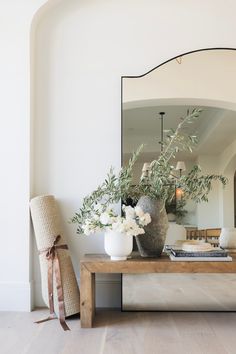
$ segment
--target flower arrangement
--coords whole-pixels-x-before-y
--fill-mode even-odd
[[[76,212],[74,216],[71,220],[71,222],[77,224],[77,233],[80,234],[97,232],[106,227],[100,222],[100,217],[103,213],[107,214],[111,213],[111,206],[121,201],[125,201],[130,195],[130,189],[132,185],[133,167],[137,159],[142,148],[142,144],[132,156],[129,161],[128,165],[122,168],[121,169],[118,175],[114,172],[113,168],[111,168],[104,182],[97,187],[97,189],[83,199],[83,203],[78,212]],[[135,210],[136,214],[138,209]],[[130,215],[129,211],[127,215]],[[135,216],[139,217],[138,214]]]
[[[77,224],[77,234],[98,232],[102,229],[116,227],[123,230],[139,232],[143,225],[140,222],[140,218],[135,209],[136,216],[132,218],[118,216],[110,209],[110,205],[125,201],[129,198],[136,201],[143,196],[147,196],[154,200],[159,199],[163,201],[163,205],[172,201],[175,195],[176,188],[180,188],[183,192],[182,200],[190,199],[198,203],[203,201],[207,202],[209,193],[212,187],[212,182],[216,180],[222,183],[224,187],[227,183],[227,178],[221,175],[201,175],[201,169],[199,165],[194,165],[189,173],[178,178],[173,173],[173,161],[179,151],[188,151],[191,153],[198,141],[197,136],[193,135],[190,136],[186,134],[186,126],[196,120],[201,113],[201,109],[195,109],[185,117],[181,118],[177,128],[167,131],[162,145],[163,149],[158,158],[150,163],[149,173],[139,180],[139,184],[133,185],[133,167],[143,147],[143,144],[133,154],[127,166],[122,167],[118,174],[111,168],[104,182],[98,186],[96,190],[84,198],[83,203],[80,209],[70,221]],[[124,209],[124,211],[130,215],[131,209]],[[146,221],[150,219],[146,216]],[[135,221],[138,226],[134,226]],[[126,223],[130,224],[129,228]],[[130,219],[132,222],[132,228]]]
[[[82,226],[81,226],[84,234],[87,235],[102,231],[102,230],[106,231],[111,230],[123,233],[129,236],[136,236],[142,234],[145,232],[143,227],[147,225],[151,222],[151,218],[148,213],[144,213],[142,209],[139,207],[132,208],[131,206],[127,206],[123,205],[122,209],[125,216],[121,216],[114,212],[113,208],[108,207],[104,210],[103,206],[100,204],[96,204],[94,208],[94,212],[87,218]]]

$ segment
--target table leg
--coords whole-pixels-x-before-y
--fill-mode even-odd
[[[81,265],[80,280],[80,316],[81,328],[92,328],[93,324],[93,320],[95,315],[95,273],[91,273],[84,265]]]

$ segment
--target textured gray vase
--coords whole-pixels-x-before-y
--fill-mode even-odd
[[[167,232],[168,228],[168,220],[166,211],[162,201],[158,199],[152,199],[146,196],[142,196],[138,201],[137,205],[141,207],[143,211],[149,213],[152,219],[151,223],[147,225],[144,229],[145,229],[145,234],[140,235],[136,237],[137,246],[140,253],[142,257],[160,257],[161,253],[162,253],[165,242]]]

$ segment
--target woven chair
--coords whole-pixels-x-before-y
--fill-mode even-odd
[[[210,243],[211,244],[215,247],[218,247],[219,245],[219,239],[221,231],[221,228],[213,228],[211,229],[206,229],[206,242]]]
[[[203,230],[193,229],[191,230],[187,230],[187,239],[192,240],[204,240],[205,242],[206,238],[206,230]]]

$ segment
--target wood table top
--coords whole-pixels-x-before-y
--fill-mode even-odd
[[[212,261],[181,261],[175,262],[170,260],[169,256],[165,254],[158,258],[144,258],[136,254],[124,261],[112,261],[109,256],[102,254],[91,254],[85,255],[81,262],[81,266],[83,266],[92,273],[163,273],[236,273],[236,253],[229,254],[232,258],[232,262]]]

